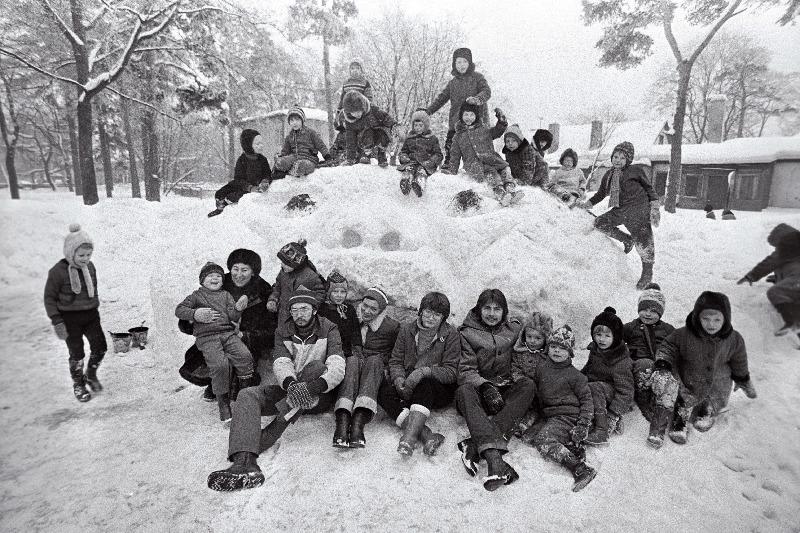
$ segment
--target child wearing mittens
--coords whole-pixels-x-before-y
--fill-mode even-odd
[[[75,223],[69,226],[70,233],[65,237],[63,249],[64,257],[49,270],[44,292],[45,309],[59,339],[65,341],[68,348],[70,373],[73,383],[73,392],[78,401],[87,403],[91,398],[91,393],[86,389],[87,384],[94,392],[100,392],[103,388],[97,377],[97,370],[107,350],[107,344],[100,320],[96,269],[91,259],[94,248],[92,240],[79,224]],[[84,375],[84,335],[89,342],[90,356]]]
[[[407,196],[412,189],[418,197],[422,196],[428,176],[435,172],[442,160],[442,153],[438,139],[430,130],[430,116],[423,110],[417,110],[412,115],[411,121],[412,127],[402,146],[399,157],[400,165],[397,170],[404,172],[400,184],[400,188],[403,194]]]

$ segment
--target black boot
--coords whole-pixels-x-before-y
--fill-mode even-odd
[[[583,460],[578,458],[571,451],[559,461],[572,472],[574,480],[572,491],[577,492],[586,487],[595,477],[597,473],[595,469],[587,465]]]
[[[673,409],[664,407],[656,404],[652,412],[650,428],[647,443],[653,448],[658,449],[663,445],[664,435],[669,424]]]
[[[229,393],[217,395],[217,399],[219,411],[220,420],[224,422],[231,420],[232,416],[230,404],[230,397]]]
[[[232,491],[257,487],[262,485],[265,479],[263,474],[256,461],[256,454],[251,452],[236,452],[231,457],[233,464],[228,469],[212,472],[209,476],[207,482],[209,488],[213,490],[222,491]]]
[[[360,407],[355,409],[350,425],[349,444],[350,448],[364,448],[366,443],[364,432],[364,427],[372,418],[372,413],[370,410]]]
[[[227,204],[224,199],[216,199],[216,209],[208,213],[208,218],[213,217],[218,215],[222,213],[224,208]]]
[[[99,392],[103,390],[103,388],[97,377],[97,370],[104,356],[104,353],[98,354],[91,354],[87,364],[86,372],[84,376],[84,382],[94,392]]]
[[[503,460],[500,451],[491,447],[485,451],[483,455],[487,462],[488,470],[488,475],[484,482],[484,488],[488,491],[494,491],[504,485],[508,485],[519,479],[517,472],[507,463]]]
[[[254,386],[254,381],[253,374],[250,375],[238,377],[238,387],[235,391],[231,396],[231,401],[236,401],[240,392],[244,389],[250,387]]]
[[[670,429],[669,436],[672,441],[678,444],[685,444],[688,439],[688,427],[689,417],[686,408],[676,408],[675,411]]]
[[[588,445],[595,446],[601,446],[608,445],[609,430],[608,417],[606,413],[595,413],[595,427],[587,437],[584,442]]]
[[[634,393],[634,399],[642,414],[647,421],[651,421],[653,413],[653,397],[651,389],[647,388],[642,390],[636,390]]]
[[[420,438],[423,444],[423,453],[428,456],[434,456],[445,440],[444,435],[434,432],[426,425],[421,429]]]
[[[335,416],[336,423],[332,446],[338,448],[350,448],[350,441],[349,430],[351,422],[351,414],[347,409],[336,409]]]
[[[385,150],[382,148],[376,147],[374,150],[378,164],[382,168],[388,167],[388,163]]]
[[[461,458],[465,469],[469,475],[473,477],[477,475],[478,469],[478,464],[480,460],[477,450],[471,438],[468,438],[458,443],[457,447],[463,453]]]
[[[69,362],[70,372],[73,382],[73,391],[76,398],[80,402],[88,402],[92,397],[90,393],[86,388],[83,370],[83,359],[77,360],[70,359]]]
[[[203,394],[202,399],[207,402],[212,402],[216,400],[216,397],[213,391],[211,384],[209,384],[204,390]]]
[[[644,290],[647,285],[652,282],[653,270],[653,262],[648,262],[642,261],[642,273],[635,287],[639,290]]]

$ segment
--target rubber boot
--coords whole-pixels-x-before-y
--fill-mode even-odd
[[[104,352],[100,354],[91,354],[87,363],[86,372],[84,376],[84,383],[94,392],[99,392],[103,390],[103,388],[97,377],[97,370],[104,356]]]
[[[640,278],[637,282],[636,287],[639,290],[644,290],[647,285],[652,282],[653,270],[653,262],[648,262],[642,261],[642,273]]]
[[[651,421],[653,413],[653,398],[652,391],[648,388],[641,390],[636,390],[634,393],[634,400],[641,412],[641,413],[648,422]]]
[[[216,397],[213,391],[211,384],[209,384],[204,390],[202,397],[203,401],[208,402],[212,402],[216,400]]]
[[[217,395],[217,400],[219,411],[219,416],[221,421],[224,422],[230,421],[232,417],[230,402],[230,397],[229,393]]]
[[[595,429],[590,432],[584,442],[588,445],[595,446],[601,446],[608,445],[608,418],[606,413],[595,413]]]
[[[561,460],[561,464],[567,468],[572,472],[574,481],[572,489],[573,492],[578,492],[587,486],[595,477],[597,473],[595,469],[587,465],[584,461],[575,456],[572,452],[568,452]]]
[[[434,456],[444,441],[445,439],[444,435],[434,432],[426,425],[422,427],[420,434],[420,439],[423,443],[423,453],[428,456]]]
[[[260,486],[264,483],[265,478],[256,461],[256,454],[251,452],[236,452],[231,457],[233,464],[227,469],[213,472],[208,476],[207,484],[210,489],[224,492],[253,488]]]
[[[83,359],[76,360],[70,359],[69,362],[70,373],[73,381],[73,391],[76,398],[79,402],[88,402],[92,397],[90,393],[86,388],[83,370]]]
[[[238,387],[235,393],[231,395],[231,400],[235,402],[238,398],[238,395],[243,389],[254,386],[254,382],[253,373],[245,376],[241,376],[237,378],[238,382]]]
[[[663,445],[664,437],[667,428],[669,424],[673,409],[657,405],[653,408],[650,426],[649,435],[646,442],[653,448],[658,449]]]
[[[483,484],[486,491],[492,491],[496,490],[502,486],[510,484],[519,479],[517,472],[507,463],[502,459],[502,455],[498,449],[490,448],[483,452],[483,457],[486,459],[488,468],[488,475]]]
[[[691,410],[684,407],[676,408],[673,418],[669,433],[669,436],[672,441],[678,444],[685,444],[688,439],[688,424]]]
[[[778,304],[774,306],[776,310],[780,315],[784,321],[784,324],[775,331],[775,336],[782,336],[787,334],[795,328],[795,305],[790,303],[786,303],[782,304]]]
[[[355,409],[350,425],[350,433],[349,446],[352,448],[364,448],[366,443],[364,432],[364,427],[372,418],[372,412],[366,408],[360,407]]]
[[[333,438],[332,446],[338,448],[349,448],[350,444],[349,429],[351,421],[351,413],[345,409],[337,409],[335,413],[335,419],[336,423]]]
[[[411,410],[403,423],[403,434],[398,445],[397,451],[402,455],[409,457],[413,455],[414,448],[419,438],[420,433],[428,417],[427,415],[419,411]]]

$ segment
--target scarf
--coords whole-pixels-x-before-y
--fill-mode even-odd
[[[82,289],[77,266],[70,264],[68,270],[70,281],[72,291],[76,294],[80,294]],[[89,298],[93,298],[95,294],[93,282],[87,265],[80,268],[87,286],[87,290]]]
[[[619,207],[620,185],[623,170],[615,167],[614,166],[610,180],[609,187],[609,207],[612,208]]]
[[[336,304],[329,300],[325,303],[330,307],[336,309],[338,313],[342,319],[347,319],[347,313],[346,315],[347,308],[347,303]]]

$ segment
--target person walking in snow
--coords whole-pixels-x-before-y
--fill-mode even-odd
[[[791,331],[800,332],[800,231],[786,224],[780,223],[770,233],[767,239],[768,243],[775,247],[775,251],[758,263],[751,271],[738,281],[738,285],[746,282],[750,284],[773,272],[775,276],[775,284],[767,290],[767,297],[785,323],[776,330],[775,335],[779,336],[787,334]]]
[[[366,443],[363,427],[372,420],[377,410],[378,392],[400,329],[400,324],[386,314],[388,299],[385,293],[378,287],[372,287],[366,291],[359,306],[361,351],[359,355],[346,357],[345,377],[339,389],[339,394],[335,407],[336,427],[332,446],[342,448],[364,448]]]
[[[622,242],[626,254],[636,247],[642,262],[642,274],[636,285],[637,289],[641,290],[652,281],[655,252],[655,247],[652,227],[658,227],[660,220],[659,199],[641,168],[631,165],[634,157],[634,146],[625,140],[614,148],[611,159],[613,168],[606,172],[602,178],[599,189],[591,198],[580,204],[584,208],[591,209],[608,195],[610,210],[595,219],[594,226],[609,236]],[[617,227],[623,224],[630,233],[625,233]]]
[[[553,188],[568,194],[566,202],[571,206],[577,202],[584,200],[586,189],[586,177],[581,169],[577,167],[578,163],[578,157],[576,152],[571,148],[567,148],[561,155],[559,161],[562,166],[551,173],[551,180]]]
[[[319,163],[318,154],[321,154],[325,162],[331,161],[331,156],[327,147],[317,132],[305,125],[306,118],[305,113],[301,107],[296,105],[288,110],[287,119],[290,130],[284,141],[281,151],[276,159],[272,179],[280,179],[288,175],[299,177],[307,176],[313,172]]]
[[[589,345],[589,356],[587,362],[581,371],[587,378],[593,401],[594,419],[594,427],[585,440],[586,444],[597,446],[607,444],[609,436],[612,432],[622,433],[622,423],[621,416],[632,409],[635,385],[629,350],[623,339],[623,324],[612,307],[606,307],[603,312],[596,316],[591,325],[592,341]]]
[[[96,268],[91,259],[94,248],[93,241],[78,223],[74,223],[69,226],[69,233],[64,240],[63,250],[64,258],[59,261],[49,270],[44,290],[44,306],[54,328],[57,338],[66,342],[69,356],[69,369],[73,384],[73,392],[78,401],[87,403],[92,397],[86,386],[96,393],[104,390],[97,376],[97,371],[107,351],[107,342],[100,322],[98,288]],[[90,356],[84,374],[84,335],[89,342]]]
[[[230,293],[223,289],[224,272],[221,266],[208,261],[201,269],[199,279],[201,287],[188,296],[176,307],[175,314],[178,319],[193,322],[192,332],[196,339],[197,348],[202,352],[211,376],[213,393],[217,399],[220,419],[224,422],[231,419],[229,379],[229,364],[235,366],[239,381],[239,390],[253,386],[254,363],[252,355],[238,335],[238,324],[243,310],[248,306],[249,298],[243,293],[236,302]]]
[[[502,151],[510,167],[511,173],[519,185],[538,186],[548,191],[550,183],[547,164],[539,153],[535,151],[522,132],[518,124],[512,124],[505,130],[503,137],[505,146]]]
[[[234,179],[215,192],[216,208],[208,214],[208,218],[221,214],[226,206],[238,202],[242,196],[256,189],[266,180],[267,184],[271,183],[272,175],[269,163],[266,157],[257,151],[261,148],[261,139],[257,139],[261,134],[253,129],[244,129],[239,137],[243,152],[237,160],[234,170]]]
[[[326,295],[325,280],[318,272],[316,266],[309,260],[306,248],[306,241],[302,239],[297,242],[291,242],[283,246],[276,255],[281,261],[281,269],[278,274],[272,291],[267,302],[267,308],[270,312],[277,313],[277,328],[290,319],[289,306],[289,299],[297,288],[302,285],[315,294],[319,302],[323,301]]]
[[[656,403],[651,422],[647,443],[656,449],[662,446],[665,429],[670,425],[669,437],[674,443],[685,444],[688,437],[688,427],[691,422],[697,431],[706,432],[714,425],[717,416],[728,403],[732,385],[734,390],[741,388],[747,397],[753,399],[758,396],[749,374],[747,354],[744,339],[732,326],[730,301],[724,293],[705,291],[698,298],[683,327],[676,330],[666,338],[656,352],[652,382],[652,389]]]
[[[313,292],[301,286],[289,298],[291,320],[280,325],[276,333],[273,371],[279,385],[265,383],[241,391],[234,410],[229,436],[228,460],[234,462],[228,469],[211,472],[206,483],[211,490],[230,491],[258,487],[264,483],[265,478],[256,460],[259,455],[273,446],[290,424],[296,421],[302,413],[313,414],[328,411],[336,399],[333,391],[344,378],[345,362],[338,329],[335,324],[317,314],[319,301]],[[265,428],[261,429],[261,416],[277,415]]]
[[[458,48],[453,52],[452,67],[451,73],[453,77],[442,90],[426,108],[426,111],[430,116],[449,102],[450,106],[448,122],[448,129],[445,142],[445,154],[443,167],[450,167],[451,148],[457,129],[457,124],[461,118],[460,109],[465,102],[475,107],[476,115],[485,125],[489,122],[488,101],[491,97],[491,90],[484,76],[476,71],[470,48]]]
[[[396,168],[403,173],[400,183],[400,189],[404,195],[408,195],[412,189],[417,196],[421,197],[426,185],[427,178],[437,170],[442,160],[442,154],[438,138],[430,131],[430,118],[425,110],[417,110],[411,116],[411,130],[408,134],[402,146],[399,156],[400,165]]]
[[[532,381],[524,376],[514,381],[511,373],[512,351],[522,326],[518,320],[508,318],[508,305],[504,294],[498,289],[486,289],[479,296],[476,304],[467,315],[459,329],[461,335],[462,357],[459,363],[458,383],[459,387],[456,393],[457,408],[466,421],[471,436],[458,444],[462,454],[462,461],[468,473],[473,476],[477,475],[479,459],[485,459],[488,466],[488,476],[484,481],[484,489],[491,491],[516,481],[519,477],[515,470],[502,458],[508,451],[508,443],[519,422],[527,412],[533,401],[535,388]]]
[[[672,325],[663,321],[662,317],[665,311],[666,299],[658,284],[650,283],[638,297],[638,318],[623,325],[623,338],[628,347],[633,363],[633,372],[635,389],[634,394],[634,400],[646,420],[651,421],[654,406],[651,388],[651,380],[656,353],[665,338],[671,334],[676,328]]]
[[[428,456],[435,455],[444,440],[444,436],[431,430],[427,423],[431,410],[443,408],[452,403],[456,386],[458,361],[461,355],[461,349],[458,332],[447,322],[450,312],[450,302],[444,294],[432,291],[422,298],[417,319],[401,325],[388,365],[388,378],[383,381],[378,392],[378,403],[392,420],[403,430],[397,449],[398,453],[407,457],[411,456],[419,440],[423,447],[423,453]]]
[[[351,165],[357,163],[370,164],[372,156],[377,159],[379,166],[388,167],[386,152],[397,124],[396,120],[387,113],[372,105],[366,96],[354,89],[346,93],[342,100],[344,125],[346,138],[346,160],[343,164]]]

